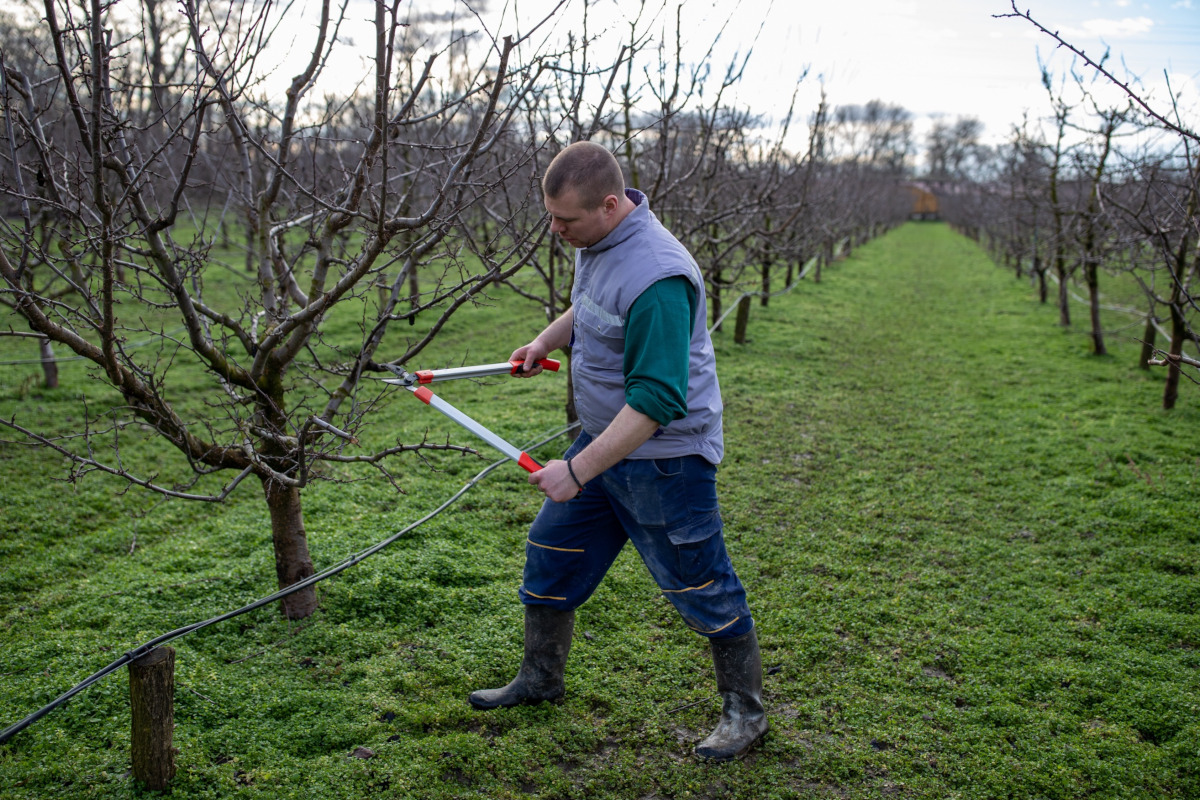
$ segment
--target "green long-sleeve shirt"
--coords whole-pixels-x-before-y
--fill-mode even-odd
[[[664,425],[687,416],[687,392],[689,373],[690,343],[697,304],[697,291],[686,277],[676,276],[655,282],[636,299],[630,308],[625,325],[625,349],[623,363],[626,402],[632,408]]]

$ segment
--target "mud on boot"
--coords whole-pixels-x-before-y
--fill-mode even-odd
[[[471,693],[468,699],[473,707],[481,710],[558,701],[564,696],[565,688],[563,675],[574,629],[574,611],[562,611],[543,605],[525,605],[524,656],[519,670],[512,682],[502,688],[479,690]]]
[[[715,730],[694,749],[698,757],[714,761],[726,761],[742,756],[767,732],[769,725],[761,700],[762,674],[761,658],[755,628],[740,636],[727,640],[711,639],[710,643],[717,680],[717,687],[723,701],[721,718]]]

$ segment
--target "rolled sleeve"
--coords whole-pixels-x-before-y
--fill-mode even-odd
[[[696,312],[696,290],[685,276],[675,276],[655,282],[636,299],[628,312],[625,328],[625,350],[623,362],[626,402],[629,406],[665,426],[672,421],[686,416],[691,334]]]

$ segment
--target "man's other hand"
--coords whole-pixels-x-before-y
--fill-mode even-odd
[[[537,486],[552,501],[561,503],[566,502],[576,497],[581,491],[569,471],[566,461],[562,460],[551,460],[540,470],[529,475],[528,482]]]

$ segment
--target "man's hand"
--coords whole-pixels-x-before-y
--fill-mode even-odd
[[[539,361],[547,357],[550,351],[542,344],[538,338],[529,344],[515,350],[508,361],[519,360],[525,361],[523,367],[514,372],[515,376],[523,378],[536,376],[544,370]]]
[[[576,480],[585,485],[631,453],[651,437],[659,427],[659,423],[626,404],[605,431],[580,452],[573,457],[570,469],[564,460],[552,460],[541,470],[530,475],[528,479],[529,483],[536,485],[554,502],[565,502],[576,496],[580,490]],[[572,478],[571,467],[575,473]]]
[[[540,470],[529,475],[528,482],[537,486],[551,500],[559,503],[568,501],[577,496],[580,490],[569,471],[566,461],[562,460],[551,460]]]
[[[509,361],[519,359],[524,361],[524,369],[513,373],[518,377],[526,378],[535,376],[543,372],[543,367],[536,362],[549,356],[551,352],[565,347],[570,343],[573,323],[573,307],[557,318],[530,343],[513,351]]]

